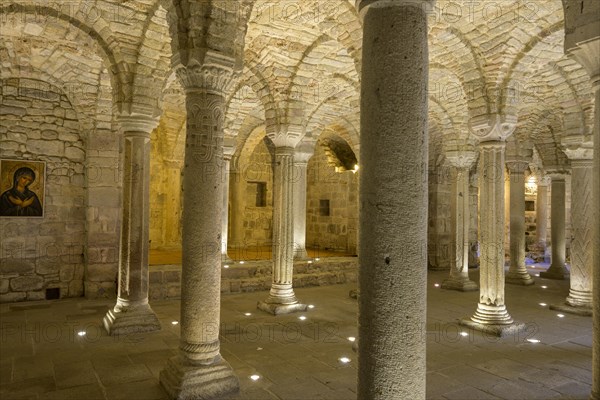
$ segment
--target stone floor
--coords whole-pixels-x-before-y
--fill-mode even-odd
[[[506,285],[507,308],[515,319],[528,324],[526,333],[501,339],[492,338],[460,328],[455,321],[474,312],[478,296],[477,292],[463,293],[443,290],[436,287],[447,273],[430,272],[428,294],[428,378],[428,399],[588,399],[591,379],[591,318],[564,314],[563,318],[539,303],[561,303],[568,293],[568,282],[536,279],[536,285],[528,287]],[[71,299],[42,303],[4,304],[0,306],[0,396],[1,400],[24,399],[90,400],[95,399],[165,399],[166,395],[158,383],[158,375],[168,357],[176,353],[179,326],[171,323],[179,318],[179,301],[158,301],[152,304],[162,323],[163,330],[155,333],[115,338],[106,336],[100,325],[101,318],[112,302]],[[242,391],[235,399],[356,399],[356,357],[347,338],[357,334],[356,324],[357,302],[347,296],[354,284],[324,287],[297,289],[298,297],[315,306],[308,313],[275,317],[258,312],[255,305],[266,293],[229,294],[222,298],[222,354],[231,364],[240,378]],[[541,343],[531,343],[526,339],[539,339]],[[341,356],[351,361],[345,364],[340,361]],[[253,375],[261,376],[256,382],[249,377]]]

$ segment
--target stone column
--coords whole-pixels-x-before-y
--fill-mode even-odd
[[[571,161],[572,171],[571,198],[571,207],[573,234],[571,245],[570,291],[565,304],[551,305],[550,308],[576,314],[592,316],[592,285],[593,263],[593,227],[594,221],[591,217],[593,209],[592,197],[593,179],[593,144],[590,137],[588,142],[581,136],[563,138],[564,152]]]
[[[547,235],[548,204],[548,180],[546,176],[539,176],[537,181],[536,214],[536,240],[539,246],[545,251],[546,247]]]
[[[310,146],[304,146],[302,142],[296,149],[294,155],[294,179],[293,183],[294,203],[293,215],[294,223],[294,259],[301,260],[305,260],[309,258],[306,249],[306,207],[307,185],[307,166],[308,162],[314,153],[314,143]]]
[[[565,173],[555,172],[550,174],[552,180],[551,183],[551,234],[552,256],[551,264],[547,271],[541,272],[540,274],[541,278],[563,280],[570,274],[565,265],[566,259],[566,244],[565,189]]]
[[[258,308],[269,313],[276,315],[306,310],[308,305],[300,303],[296,297],[292,286],[293,272],[294,243],[293,216],[294,211],[293,198],[293,188],[294,172],[293,167],[294,147],[275,147],[274,183],[273,228],[273,279],[269,296],[265,301],[258,302]]]
[[[183,188],[182,276],[179,354],[169,360],[165,368],[160,374],[160,381],[171,398],[183,399],[200,398],[214,398],[239,390],[239,382],[230,366],[220,355],[219,329],[220,325],[221,249],[223,194],[222,166],[223,160],[223,119],[225,103],[225,90],[232,82],[231,71],[224,67],[199,68],[193,71],[182,70],[178,71],[186,92],[186,106],[187,114]]]
[[[426,398],[426,294],[427,280],[428,138],[427,115],[428,60],[427,13],[434,1],[400,1],[358,0],[356,4],[363,22],[363,47],[361,87],[360,188],[359,293],[358,400],[422,399]]]
[[[445,154],[446,160],[454,168],[452,187],[451,209],[452,231],[451,266],[449,278],[442,282],[442,288],[463,291],[473,291],[478,289],[477,283],[469,279],[468,268],[470,248],[469,241],[470,213],[470,181],[469,172],[477,156],[476,152],[471,146],[461,145],[453,141],[446,144],[447,148]]]
[[[506,283],[512,284],[531,285],[535,283],[525,267],[525,178],[524,174],[528,166],[528,162],[524,160],[513,160],[506,162],[510,173],[510,245],[510,265],[509,270],[506,276]]]
[[[591,78],[592,86],[595,92],[594,130],[593,135],[594,150],[593,173],[592,177],[593,185],[592,205],[590,214],[593,220],[592,227],[593,259],[592,277],[593,297],[593,336],[592,359],[592,385],[591,400],[600,400],[600,289],[600,242],[600,116],[600,38],[596,35],[593,39],[577,43],[577,46],[569,50],[570,55],[578,61],[586,70]],[[588,25],[594,28],[580,31],[590,34],[598,31],[597,26],[592,17]],[[564,42],[569,44],[569,34]]]
[[[118,120],[124,133],[123,188],[120,257],[118,276],[117,302],[114,308],[108,311],[103,320],[103,324],[110,335],[117,335],[160,330],[160,324],[148,301],[148,291],[149,273],[148,268],[149,246],[149,202],[150,180],[150,157],[151,153],[150,134],[156,128],[158,121],[147,116],[121,115]]]
[[[244,235],[243,222],[245,206],[245,188],[246,184],[245,177],[240,164],[239,155],[232,158],[230,165],[230,174],[229,178],[230,186],[231,218],[231,245],[233,245],[235,250],[236,258],[241,256],[243,260],[245,258],[239,254],[244,250]]]
[[[505,169],[505,141],[514,131],[516,124],[516,118],[497,116],[484,116],[471,120],[471,126],[474,133],[479,139],[480,158],[479,171],[480,204],[479,229],[481,243],[480,274],[480,297],[476,312],[471,318],[460,320],[461,324],[498,336],[511,335],[525,326],[515,323],[509,314],[505,305],[504,235],[504,221],[505,207],[504,203]]]
[[[234,261],[228,256],[228,236],[229,214],[229,196],[230,174],[230,168],[232,156],[235,151],[235,146],[224,147],[222,172],[223,190],[223,207],[222,212],[221,255],[222,263],[230,263]]]

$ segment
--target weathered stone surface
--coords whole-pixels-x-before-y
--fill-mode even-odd
[[[10,288],[15,291],[31,291],[41,289],[45,280],[41,277],[37,276],[19,276],[21,277],[14,278],[10,280]]]

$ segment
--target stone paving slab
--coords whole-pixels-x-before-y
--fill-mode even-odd
[[[508,310],[514,318],[526,322],[529,328],[525,333],[505,338],[490,337],[458,326],[457,319],[475,312],[477,295],[439,289],[433,284],[443,280],[447,273],[430,271],[428,286],[427,358],[428,372],[428,399],[588,399],[591,381],[591,318],[570,315],[560,318],[554,312],[538,304],[562,301],[568,292],[568,282],[551,282],[546,290],[539,287],[540,278],[530,287],[507,285]],[[101,326],[102,317],[115,300],[68,299],[49,303],[49,307],[12,307],[0,305],[1,342],[0,355],[0,400],[23,399],[105,399],[155,400],[168,398],[158,382],[158,375],[168,358],[177,353],[180,327],[171,323],[179,319],[179,301],[168,300],[151,303],[164,329],[152,333],[119,337],[108,337]],[[232,400],[336,399],[347,400],[356,399],[357,357],[347,336],[357,336],[357,301],[348,297],[348,292],[357,285],[348,284],[326,287],[297,289],[298,298],[316,307],[302,314],[308,318],[301,322],[296,314],[276,317],[256,310],[256,303],[266,297],[266,292],[224,295],[222,299],[222,353],[240,377],[241,393],[228,397]],[[343,355],[351,359],[350,363],[344,365],[338,361]],[[262,376],[258,381],[250,380],[253,373]],[[526,340],[535,338],[542,342],[532,344]]]

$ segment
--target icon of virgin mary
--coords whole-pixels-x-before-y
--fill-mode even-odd
[[[35,192],[29,189],[29,186],[35,181],[36,177],[35,173],[30,167],[21,167],[14,172],[13,179],[13,185],[11,189],[5,191],[0,197],[0,216],[43,216],[43,211],[42,206]]]

